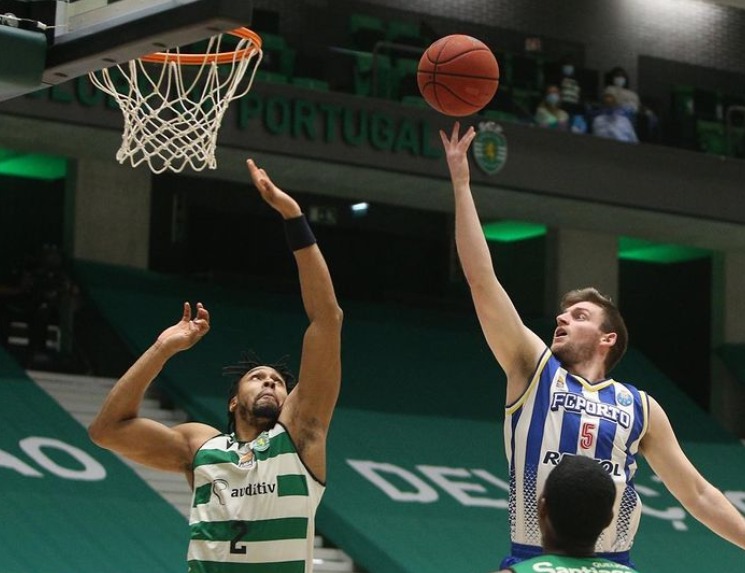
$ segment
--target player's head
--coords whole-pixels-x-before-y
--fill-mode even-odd
[[[296,384],[294,376],[283,360],[272,364],[261,361],[254,353],[246,352],[239,361],[223,368],[223,374],[233,379],[229,392],[227,405],[228,425],[228,432],[236,431],[236,415],[240,416],[251,423],[259,423],[263,425],[272,425],[277,420],[284,401]]]
[[[613,480],[597,460],[588,457],[565,455],[547,477],[539,503],[539,521],[543,538],[544,549],[548,551],[560,550],[570,555],[582,556],[593,554],[596,541],[600,534],[612,521],[616,490]]]
[[[570,291],[565,294],[560,304],[561,312],[557,317],[557,324],[551,349],[567,368],[591,358],[597,352],[601,350],[605,353],[604,367],[607,374],[618,363],[625,353],[628,345],[628,332],[622,316],[611,298],[600,293],[597,289],[589,287]]]

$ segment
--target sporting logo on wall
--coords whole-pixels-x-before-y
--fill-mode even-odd
[[[477,134],[472,145],[472,152],[475,160],[480,169],[489,175],[493,175],[499,172],[504,166],[507,160],[507,141],[501,126],[493,122],[489,121],[479,123]]]

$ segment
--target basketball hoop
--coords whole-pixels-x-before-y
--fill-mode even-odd
[[[217,134],[226,110],[231,102],[244,96],[251,89],[256,70],[261,60],[261,38],[247,27],[210,37],[204,53],[184,53],[178,48],[152,54],[88,74],[93,84],[116,100],[124,117],[124,129],[121,146],[116,155],[118,161],[123,164],[128,160],[134,168],[146,161],[153,173],[168,171],[181,172],[187,165],[196,171],[216,168]],[[234,44],[230,50],[222,51],[228,37]]]

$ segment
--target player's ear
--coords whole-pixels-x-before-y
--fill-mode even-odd
[[[546,500],[544,495],[541,495],[541,496],[538,501],[538,514],[539,518],[545,518],[547,515],[547,507]]]
[[[610,347],[614,346],[617,340],[617,335],[614,331],[610,333],[606,333],[602,334],[601,339],[601,344]]]

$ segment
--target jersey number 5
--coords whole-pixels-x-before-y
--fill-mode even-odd
[[[581,439],[580,444],[581,448],[585,449],[589,449],[592,445],[594,441],[594,435],[593,431],[597,425],[590,422],[586,422],[582,424],[581,433]]]

